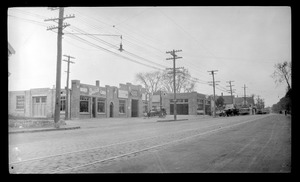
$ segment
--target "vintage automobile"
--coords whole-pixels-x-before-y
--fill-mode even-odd
[[[238,109],[232,104],[227,104],[224,109],[224,111],[227,117],[228,116],[234,116],[239,115],[239,109]]]
[[[166,117],[167,114],[165,109],[163,107],[161,110],[153,109],[150,110],[148,114],[148,117],[157,116],[162,117]]]
[[[241,107],[239,110],[239,114],[244,115],[250,114],[251,112],[251,111],[249,107]]]

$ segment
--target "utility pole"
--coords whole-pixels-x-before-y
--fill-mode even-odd
[[[176,63],[175,65],[176,59],[179,59],[183,57],[179,57],[174,53],[179,52],[183,51],[181,50],[174,50],[172,51],[168,51],[165,53],[169,53],[174,57],[172,58],[168,58],[165,60],[173,60],[173,79],[174,95],[174,120],[177,120],[177,112],[176,101],[177,103],[176,98]]]
[[[211,72],[211,73],[213,80],[213,100],[214,104],[213,111],[213,117],[215,117],[215,81],[214,76],[215,72],[219,71],[217,70],[212,70],[207,72]]]
[[[65,87],[66,93],[66,100],[65,115],[65,120],[68,120],[69,116],[68,112],[69,106],[68,108],[69,102],[69,83],[70,63],[73,63],[74,65],[74,62],[70,61],[71,57],[72,59],[76,59],[75,58],[69,55],[63,55],[69,59],[67,60],[62,60],[68,63],[67,68],[67,76],[66,89]]]
[[[73,16],[68,16],[64,17],[64,8],[62,7],[58,7],[60,8],[51,8],[49,9],[54,10],[59,9],[59,18],[55,18],[43,20],[46,21],[52,21],[56,22],[58,19],[58,26],[52,26],[47,28],[47,30],[49,30],[58,29],[57,36],[57,60],[56,79],[56,94],[55,105],[54,122],[54,126],[55,128],[59,128],[60,113],[61,99],[60,100],[61,94],[61,68],[62,48],[62,42],[63,28],[64,28],[71,25],[67,24],[65,24],[63,23],[64,19],[69,18],[74,18],[74,14]]]
[[[246,104],[246,88],[247,88],[245,84],[244,83],[244,87],[241,88],[244,88],[244,107]]]
[[[229,82],[226,82],[230,84],[229,86],[230,88],[230,92],[232,100],[232,104],[234,104],[233,93],[232,86],[233,86],[235,85],[231,85],[231,83],[235,81],[227,81]],[[228,87],[228,86],[227,85],[227,87]]]

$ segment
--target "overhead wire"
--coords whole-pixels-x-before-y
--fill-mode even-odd
[[[204,82],[199,81],[199,79],[195,78],[197,79],[196,82],[202,84],[208,84],[206,83],[203,81]],[[112,45],[108,44],[107,43],[107,42],[104,43],[107,45],[113,47]],[[140,56],[135,55],[136,57],[141,58]],[[79,37],[77,35],[77,41]],[[84,42],[84,40],[80,40],[83,42]],[[77,31],[80,31],[78,28]],[[95,45],[92,46],[95,47]],[[85,43],[87,43],[86,41]],[[76,28],[75,27],[75,29],[76,29]],[[95,39],[95,38],[94,37],[94,39]],[[103,42],[102,41],[102,43],[103,43]],[[90,45],[91,45],[91,44],[90,43]],[[98,47],[97,46],[97,48],[98,48]],[[115,48],[116,48],[116,47],[115,46]],[[126,59],[126,58],[125,57],[125,59]],[[142,57],[142,59],[143,59],[143,58]],[[153,67],[152,66],[152,68],[153,68]],[[193,77],[192,76],[192,78],[193,78]],[[195,81],[195,80],[194,79],[194,81]]]

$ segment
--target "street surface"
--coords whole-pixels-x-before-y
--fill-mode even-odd
[[[178,173],[229,172],[291,172],[291,118],[283,115],[269,114],[267,115],[257,115],[215,118],[200,116],[179,116],[178,119],[189,118],[189,120],[170,122],[157,122],[158,118],[113,118],[67,121],[68,125],[80,126],[82,129],[32,133],[9,134],[9,173]]]

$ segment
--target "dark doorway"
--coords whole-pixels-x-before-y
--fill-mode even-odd
[[[138,117],[138,100],[136,100],[132,99],[131,110],[131,116],[134,117]]]
[[[96,115],[96,99],[94,96],[92,99],[92,117],[94,117],[95,119]]]
[[[111,101],[110,106],[110,117],[113,117],[113,103]]]
[[[179,115],[188,115],[188,104],[176,104],[176,108],[178,116]],[[172,104],[170,104],[170,115],[174,114],[174,105]]]

